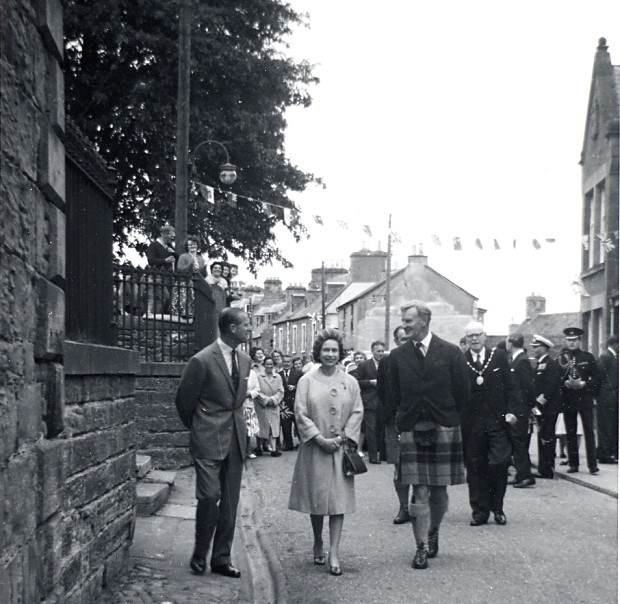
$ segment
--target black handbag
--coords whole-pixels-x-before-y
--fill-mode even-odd
[[[342,465],[344,474],[348,477],[367,472],[367,468],[362,457],[359,456],[356,443],[352,440],[343,435],[343,452]]]
[[[413,434],[415,445],[426,448],[433,446],[437,440],[437,431],[435,422],[425,420],[417,422],[414,426]]]

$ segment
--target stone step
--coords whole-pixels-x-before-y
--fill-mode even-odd
[[[167,484],[171,489],[174,485],[177,473],[173,471],[157,470],[152,470],[143,478],[144,482],[151,483],[160,483]]]
[[[164,483],[151,483],[140,481],[136,484],[137,504],[137,516],[150,516],[156,512],[166,503],[169,492],[169,486]]]
[[[152,468],[151,461],[151,457],[147,455],[136,454],[136,462],[137,478],[144,478]]]

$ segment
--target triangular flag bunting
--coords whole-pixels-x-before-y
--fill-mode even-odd
[[[497,239],[494,239],[494,249],[496,250],[500,250],[500,245]]]
[[[199,184],[199,189],[201,195],[207,203],[211,205],[215,205],[215,201],[214,188],[203,184]]]
[[[544,240],[548,243],[552,243],[551,244],[556,242],[556,239],[554,238],[547,238]]]
[[[538,240],[534,238],[532,241],[532,244],[535,249],[541,249],[541,246]]]
[[[477,247],[482,250],[483,249],[483,245],[480,239],[478,238],[477,237],[475,241],[476,247]]]
[[[291,225],[291,221],[292,213],[290,209],[288,208],[283,208],[283,222],[289,226]]]
[[[368,225],[364,225],[363,227],[363,231],[368,237],[372,237],[372,233],[370,228]]]
[[[399,234],[394,232],[392,232],[392,238],[395,243],[401,243],[402,241],[402,240]]]
[[[606,236],[606,234],[602,233],[596,236],[601,241],[601,245],[606,253],[612,252],[616,248],[612,241],[611,237]]]
[[[341,228],[345,230],[348,230],[348,225],[345,221],[341,220],[338,220],[338,223]]]
[[[461,242],[460,237],[454,237],[453,240],[453,244],[454,250],[458,251],[462,251],[462,246]]]
[[[316,224],[322,225],[324,224],[323,221],[322,217],[319,215],[314,215],[313,218]]]
[[[574,292],[578,294],[586,297],[590,297],[590,295],[587,291],[580,277],[576,275],[570,285],[573,287]]]
[[[432,240],[434,244],[441,247],[441,242],[439,236],[435,235],[431,235]]]
[[[226,195],[226,199],[228,204],[232,207],[236,207],[237,205],[237,195],[233,193],[227,191]]]

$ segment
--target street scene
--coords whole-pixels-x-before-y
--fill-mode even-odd
[[[620,77],[620,3],[594,0],[586,7],[555,0],[512,7],[491,0],[433,3],[306,0],[6,0],[2,12],[0,172],[0,603],[15,604],[281,604],[438,602],[608,604],[618,599]]]

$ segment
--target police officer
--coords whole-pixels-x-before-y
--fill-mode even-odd
[[[536,365],[534,381],[534,390],[536,402],[535,413],[538,426],[538,473],[535,477],[550,479],[554,478],[555,448],[555,428],[561,404],[560,387],[560,368],[558,364],[547,352],[554,346],[552,341],[542,335],[534,334],[530,345],[536,360]]]
[[[581,350],[581,338],[584,333],[582,329],[575,327],[569,327],[563,330],[568,351],[557,357],[561,370],[561,393],[567,439],[569,473],[579,472],[579,457],[577,433],[577,414],[581,416],[585,442],[588,467],[591,474],[595,474],[599,471],[596,458],[596,447],[594,431],[594,399],[598,394],[601,382],[598,366],[593,355],[588,352]]]

